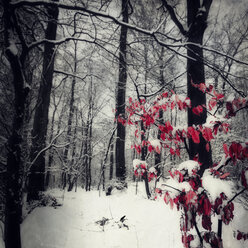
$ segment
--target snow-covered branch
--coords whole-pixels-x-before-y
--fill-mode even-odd
[[[41,154],[49,149],[53,146],[56,146],[57,148],[57,145],[54,145],[55,140],[60,136],[61,136],[61,134],[65,131],[62,131],[58,133],[51,141],[48,145],[41,150],[40,150],[36,156],[31,162],[29,165],[29,170],[31,167],[35,162]]]

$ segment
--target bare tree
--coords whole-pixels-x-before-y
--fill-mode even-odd
[[[125,118],[125,100],[126,94],[127,72],[127,34],[128,28],[125,26],[121,26],[120,42],[119,61],[119,78],[117,87],[116,100],[116,109],[117,129],[115,150],[116,156],[116,177],[122,181],[124,181],[126,176],[125,155],[125,139],[126,135],[125,126],[120,122],[118,122],[118,118]],[[128,18],[129,14],[128,11],[129,0],[122,0],[121,15],[122,13],[123,22],[128,23]]]
[[[52,87],[54,66],[55,56],[55,45],[52,43],[45,43],[44,49],[43,66],[40,87],[38,96],[36,109],[34,119],[32,134],[31,160],[33,160],[37,155],[46,145],[47,130],[48,122],[48,118],[50,99],[51,91]],[[28,185],[28,201],[35,200],[39,199],[39,192],[45,190],[45,153],[42,153],[36,160],[34,164],[31,166]],[[55,40],[57,31],[57,21],[59,12],[58,8],[47,6],[48,19],[49,17],[47,28],[46,27],[45,39],[50,40]]]

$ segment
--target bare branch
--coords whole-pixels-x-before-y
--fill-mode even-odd
[[[158,90],[157,91],[150,94],[141,94],[140,97],[151,97],[158,94],[159,93],[167,86],[172,82],[177,79],[184,75],[186,72],[185,70],[183,73],[181,73],[166,83]]]
[[[167,10],[169,13],[171,18],[180,31],[183,35],[187,36],[187,32],[184,28],[180,21],[178,19],[172,6],[168,4],[166,0],[161,0],[163,4],[163,5]]]

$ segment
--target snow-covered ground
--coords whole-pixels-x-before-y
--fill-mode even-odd
[[[130,185],[128,189],[124,192],[115,192],[110,196],[105,196],[103,191],[99,197],[99,192],[94,190],[89,192],[80,189],[76,192],[65,192],[58,190],[51,191],[63,205],[55,209],[51,207],[40,207],[35,209],[24,221],[22,225],[22,240],[23,248],[125,248],[182,248],[181,237],[179,226],[180,212],[179,212],[165,204],[162,198],[155,201],[145,199],[144,190],[144,184],[140,182],[138,195],[135,194],[135,185]],[[236,216],[232,224],[227,227],[223,227],[224,248],[243,248],[248,247],[248,242],[236,241],[233,237],[233,230],[238,228],[242,231],[248,231],[248,219],[247,212],[238,204],[235,211]],[[98,221],[104,221],[104,218],[108,219],[103,227]],[[125,216],[124,226],[119,219]]]

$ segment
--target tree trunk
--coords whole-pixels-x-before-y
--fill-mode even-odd
[[[91,80],[88,91],[89,93],[89,104],[86,128],[85,135],[86,139],[85,137],[84,154],[84,165],[86,168],[86,176],[85,174],[86,182],[86,191],[90,191],[91,183],[91,163],[92,157],[91,159],[92,153],[91,141],[92,139],[92,131],[93,115],[92,110],[93,112],[93,100],[92,93],[93,95],[92,89],[93,85],[92,78]]]
[[[159,166],[161,166],[161,153],[157,153],[156,151],[155,156],[155,167],[157,171],[157,175],[158,177],[161,173],[161,170]],[[163,111],[161,108],[159,111],[159,119],[161,122],[162,124],[163,122]],[[162,133],[160,129],[158,128],[157,140],[158,138],[160,141],[161,136],[161,132]]]
[[[3,3],[3,14],[4,36],[5,53],[8,60],[9,61],[13,76],[12,83],[14,90],[14,111],[11,135],[8,140],[7,155],[6,189],[5,215],[4,225],[4,232],[5,248],[21,248],[20,225],[22,214],[21,200],[22,196],[22,185],[24,165],[23,162],[23,149],[22,151],[24,121],[25,117],[25,105],[29,89],[25,87],[25,83],[24,74],[22,70],[22,66],[20,62],[20,58],[18,56],[17,48],[12,37],[15,37],[15,25],[13,22],[14,14],[8,0],[4,0]],[[10,45],[14,48],[15,49],[10,49]]]
[[[119,78],[117,87],[116,104],[116,113],[117,127],[116,148],[115,146],[116,154],[116,177],[121,181],[125,181],[126,176],[125,157],[125,139],[126,133],[125,126],[123,125],[117,120],[119,116],[125,119],[125,99],[126,93],[127,71],[127,64],[126,60],[127,52],[127,32],[128,30],[126,26],[121,26],[120,42],[119,63]],[[128,23],[128,0],[122,0],[122,7],[121,11],[124,22]]]
[[[187,50],[187,54],[189,58],[187,60],[187,84],[188,96],[191,100],[191,108],[188,108],[188,126],[198,125],[202,125],[206,122],[207,114],[206,108],[203,106],[206,106],[206,94],[198,89],[199,88],[194,87],[192,83],[198,85],[201,83],[205,83],[205,77],[203,55],[203,49],[200,47],[192,45],[188,45]],[[203,6],[200,6],[200,0],[197,1],[193,0],[187,0],[187,20],[189,29],[188,34],[188,42],[196,43],[197,44],[202,45],[203,37],[205,30],[207,26],[207,21],[208,15],[212,0],[203,0]],[[211,148],[208,152],[206,149],[206,142],[204,138],[200,134],[200,143],[198,144],[194,143],[192,139],[189,139],[189,150],[190,160],[197,156],[200,163],[202,163],[199,173],[201,177],[205,169],[209,168],[212,164]],[[197,105],[202,105],[204,109],[200,116],[197,115],[192,112],[193,108],[199,106]],[[199,14],[199,8],[205,6],[206,11]]]
[[[43,69],[41,82],[38,97],[33,126],[32,135],[31,162],[35,158],[40,151],[46,146],[46,141],[48,121],[48,117],[50,101],[50,97],[52,85],[53,77],[54,66],[55,56],[55,50],[54,52],[55,45],[51,43],[46,43],[44,47]],[[45,152],[41,153],[31,167],[30,171],[28,187],[28,194],[27,201],[39,199],[39,191],[45,191]],[[47,7],[48,18],[49,18],[47,27],[45,35],[45,38],[49,40],[56,40],[57,24],[58,14],[59,12],[57,7],[53,6],[51,7]]]
[[[112,180],[113,179],[113,175],[114,161],[114,144],[112,143],[110,147],[110,167],[109,176],[109,180]]]
[[[51,126],[49,142],[50,144],[54,136],[55,122],[55,116],[57,112],[59,104],[62,98],[62,95],[64,94],[60,94],[59,100],[57,104],[56,105],[55,94],[53,94],[54,108],[52,115]],[[51,168],[54,154],[54,150],[52,149],[50,150],[49,151],[48,162],[48,166],[45,180],[45,184],[46,190],[49,187],[50,181],[52,174],[50,170]],[[58,134],[60,130],[59,131],[59,127],[57,133]],[[54,144],[56,144],[56,140],[55,139]]]
[[[146,171],[143,176],[143,178],[145,182],[145,186],[147,197],[150,198],[151,196],[149,188],[148,178],[148,174],[147,171]],[[142,146],[141,153],[141,160],[144,161],[146,160],[147,150],[147,146]],[[142,131],[141,138],[141,142],[142,144],[144,140],[145,142],[145,136],[146,130],[145,130],[143,121],[141,121],[141,133]]]

